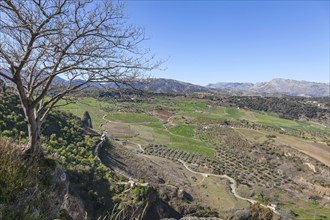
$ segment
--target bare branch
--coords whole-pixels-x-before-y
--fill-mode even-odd
[[[143,28],[128,25],[123,13],[124,5],[121,1],[102,0],[79,0],[75,1],[69,0],[2,0],[0,4],[0,63],[4,65],[0,70],[0,76],[13,82],[20,97],[25,116],[29,124],[33,127],[38,128],[37,124],[42,122],[58,102],[66,96],[78,90],[86,88],[90,83],[108,82],[131,85],[136,78],[143,77],[145,72],[158,68],[160,62],[154,62],[154,57],[149,55],[149,50],[140,48],[141,43],[145,40]],[[67,80],[58,91],[52,88],[58,87],[55,79],[66,76]]]
[[[0,76],[4,77],[6,79],[12,81],[10,82],[14,82],[14,79],[8,76],[4,73],[0,71]]]

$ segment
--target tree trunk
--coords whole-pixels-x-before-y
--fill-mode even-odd
[[[33,109],[24,109],[24,110],[28,124],[28,133],[29,141],[27,145],[24,150],[23,154],[28,157],[34,157],[39,158],[43,156],[43,154],[40,137],[41,135],[41,126],[42,122],[40,120],[39,116],[36,115],[36,111],[33,107]]]

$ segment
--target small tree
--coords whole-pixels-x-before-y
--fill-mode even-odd
[[[140,43],[145,39],[143,29],[127,24],[123,13],[124,5],[120,2],[115,3],[109,0],[1,0],[0,5],[0,65],[0,76],[14,85],[18,93],[28,126],[29,142],[25,150],[26,154],[38,157],[42,155],[40,136],[40,129],[51,109],[55,107],[59,100],[73,92],[86,87],[91,82],[108,82],[129,84],[137,78],[142,76],[143,72],[151,70],[157,67],[159,63],[153,63],[153,57],[148,56],[150,51],[139,48]],[[54,90],[61,81],[63,86]],[[59,80],[64,77],[68,81]]]

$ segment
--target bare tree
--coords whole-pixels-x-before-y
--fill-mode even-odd
[[[124,3],[107,0],[1,0],[0,5],[0,76],[13,84],[18,93],[28,126],[29,142],[24,153],[37,157],[42,156],[42,151],[40,139],[41,126],[52,108],[64,97],[72,92],[82,88],[93,82],[131,83],[135,79],[142,76],[144,72],[157,68],[159,63],[155,62],[148,50],[141,50],[140,43],[145,40],[143,28],[128,25],[123,13]],[[50,92],[54,86],[58,76],[65,77],[68,81],[60,91],[50,96]]]

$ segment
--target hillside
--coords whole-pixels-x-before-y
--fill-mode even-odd
[[[287,219],[311,219],[315,214],[321,219],[329,219],[327,212],[328,204],[327,199],[330,195],[328,178],[330,174],[328,157],[329,147],[326,143],[330,131],[319,123],[305,120],[292,120],[281,118],[273,112],[263,112],[231,107],[222,100],[218,100],[213,97],[208,98],[161,95],[163,96],[145,97],[144,101],[129,98],[118,103],[113,96],[104,97],[100,100],[89,98],[83,98],[78,103],[62,108],[73,113],[84,106],[94,113],[94,117],[103,119],[98,124],[108,137],[113,140],[114,145],[112,149],[103,148],[101,160],[116,171],[133,178],[141,178],[151,185],[164,186],[175,189],[183,190],[187,193],[186,198],[192,205],[206,204],[222,218],[226,219],[242,209],[250,215],[249,202],[257,201],[265,205],[269,203],[276,205],[281,216]],[[161,197],[169,199],[173,198],[173,192],[160,189]],[[236,181],[237,187],[237,198],[232,192],[230,181]],[[286,98],[280,101],[286,103]]]
[[[8,220],[15,219],[75,219],[79,220],[84,218],[93,219],[157,219],[169,217],[181,217],[189,213],[196,216],[217,216],[217,214],[209,210],[207,206],[194,203],[190,205],[188,201],[181,201],[182,197],[176,190],[167,190],[167,184],[159,186],[154,184],[150,185],[140,178],[134,178],[114,169],[101,155],[110,150],[112,155],[116,153],[113,149],[116,144],[95,133],[89,134],[83,126],[82,121],[71,113],[55,110],[49,116],[43,127],[42,138],[45,157],[38,160],[22,160],[21,153],[26,140],[26,129],[18,97],[12,94],[0,94],[0,210],[0,219]],[[173,193],[169,199],[159,198],[159,189],[164,193]],[[111,160],[111,164],[129,152],[125,151]],[[88,109],[88,105],[81,108]],[[93,110],[92,115],[97,116]]]
[[[229,90],[246,92],[248,93],[253,92],[261,94],[279,94],[291,96],[314,97],[324,97],[329,96],[330,92],[330,83],[319,83],[315,82],[301,81],[286,79],[274,79],[268,82],[256,83],[227,83],[221,82],[207,85],[208,88]]]
[[[261,111],[252,110],[260,106],[258,100],[240,97],[225,97],[207,94],[170,95],[157,93],[139,97],[129,90],[123,92],[126,98],[118,102],[116,96],[111,95],[100,98],[86,97],[75,98],[76,102],[61,107],[52,112],[43,128],[43,144],[49,166],[41,177],[33,172],[19,172],[19,179],[26,178],[31,180],[32,185],[20,187],[9,178],[2,178],[6,175],[13,176],[9,169],[0,169],[0,182],[4,189],[14,189],[0,191],[1,202],[0,213],[4,219],[14,219],[11,217],[36,215],[41,218],[49,207],[53,210],[52,217],[66,216],[78,220],[86,212],[89,218],[126,219],[130,216],[139,219],[181,218],[186,216],[211,217],[222,219],[238,219],[246,215],[251,219],[260,219],[275,220],[281,217],[285,219],[309,219],[315,216],[319,219],[328,219],[330,166],[327,155],[330,149],[328,144],[330,131],[318,122],[298,119],[292,120],[279,117],[273,110],[282,110],[274,107]],[[0,136],[15,143],[11,148],[26,143],[26,133],[18,98],[11,94],[0,94]],[[102,137],[87,134],[79,117],[89,115],[84,112],[89,111],[94,129],[102,133]],[[276,98],[267,100],[270,107],[274,103],[282,103],[281,106],[299,104],[302,100]],[[32,201],[34,206],[19,202],[27,196],[36,187],[44,192]],[[243,108],[233,107],[235,103],[244,105],[251,103],[251,108]],[[0,150],[4,151],[8,143],[0,140]],[[56,201],[56,207],[51,203],[42,204],[43,197],[50,201]],[[1,153],[3,163],[9,157],[7,153]],[[43,189],[37,186],[39,181],[46,181]],[[306,114],[302,102],[300,113]],[[12,210],[7,207],[25,207]],[[21,170],[20,160],[15,160]],[[27,210],[24,214],[18,210]],[[58,184],[66,187],[57,188]],[[67,179],[58,178],[65,175]]]

